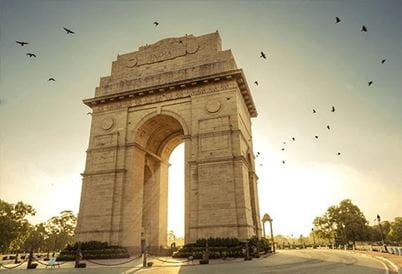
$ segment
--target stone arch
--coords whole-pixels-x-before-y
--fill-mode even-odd
[[[179,114],[173,111],[167,110],[161,110],[159,114],[157,111],[150,112],[139,120],[134,128],[134,132],[138,132],[139,129],[150,119],[156,116],[161,115],[165,115],[170,116],[174,118],[181,124],[183,131],[184,135],[186,136],[190,134],[189,128],[184,118]],[[134,141],[135,141],[136,136],[135,134]]]
[[[185,143],[185,242],[190,243],[202,238],[215,237],[234,237],[244,240],[260,233],[257,187],[257,177],[255,173],[251,129],[251,117],[257,117],[256,108],[243,71],[236,66],[235,58],[230,50],[223,50],[218,32],[194,37],[185,36],[141,47],[138,51],[120,55],[112,65],[111,75],[102,78],[93,98],[85,99],[84,103],[92,109],[90,136],[85,167],[76,233],[76,241],[103,241],[127,247],[132,253],[139,253],[141,245],[147,236],[142,227],[147,226],[151,236],[147,239],[149,245],[158,248],[166,242],[167,215],[166,194],[168,159],[175,146],[181,142]],[[179,41],[198,50],[187,52]],[[152,207],[143,206],[150,197],[154,200]],[[152,190],[146,189],[148,183],[153,184]]]
[[[167,221],[168,181],[169,157],[174,148],[179,144],[183,142],[184,130],[180,121],[171,115],[169,115],[163,113],[152,113],[145,116],[137,125],[134,140],[137,149],[134,153],[134,158],[139,159],[138,155],[143,154],[143,160],[133,162],[134,166],[135,177],[139,178],[143,178],[142,182],[138,181],[137,185],[143,188],[141,199],[142,199],[142,205],[140,214],[142,217],[141,232],[142,230],[147,244],[152,252],[156,253],[160,252],[160,247],[167,245]]]

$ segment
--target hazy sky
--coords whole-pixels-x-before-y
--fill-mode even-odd
[[[348,197],[363,210],[368,220],[372,221],[378,213],[386,220],[402,214],[402,1],[397,1],[188,1],[30,1],[0,1],[0,198],[10,202],[24,201],[34,206],[38,212],[34,222],[43,221],[65,209],[78,211],[81,186],[81,173],[84,168],[90,123],[89,110],[80,100],[92,97],[100,77],[110,75],[111,63],[120,54],[137,50],[139,46],[152,43],[164,38],[189,34],[200,35],[220,30],[224,49],[232,49],[239,67],[244,69],[255,100],[259,116],[253,120],[254,149],[262,154],[256,160],[259,179],[259,194],[261,214],[269,212],[274,221],[275,233],[300,235],[310,231],[313,218],[323,213],[327,207]],[[170,187],[177,195],[176,200],[183,196],[182,172],[183,168],[183,147],[178,147],[171,158],[171,174],[180,185]],[[184,214],[177,210],[169,214],[169,227],[182,235]],[[66,35],[63,26],[76,31],[74,35]],[[29,41],[29,45],[21,47],[14,40]],[[258,57],[261,50],[268,54],[267,61]],[[38,58],[27,58],[26,52],[34,52]],[[367,26],[368,33],[359,32],[363,24]],[[342,22],[335,25],[335,16],[341,17]],[[54,77],[57,82],[47,82],[48,77]],[[153,20],[161,23],[156,29],[153,25]],[[336,113],[331,113],[332,104],[336,107]],[[367,82],[373,80],[373,85],[368,87]],[[252,85],[256,79],[260,86]],[[329,123],[331,130],[325,128]]]

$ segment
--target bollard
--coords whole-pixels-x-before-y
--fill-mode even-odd
[[[80,243],[78,243],[77,246],[75,260],[75,266],[73,267],[77,268],[81,268],[81,265],[80,260],[82,259],[82,255],[80,247]]]
[[[252,259],[250,255],[249,248],[249,243],[247,240],[246,245],[246,255],[244,259],[245,260],[251,260]]]
[[[34,269],[36,268],[38,264],[34,263],[32,263],[33,257],[33,248],[31,248],[29,254],[27,266],[27,269]]]
[[[206,244],[205,249],[203,256],[203,258],[204,259],[200,260],[200,264],[209,264],[209,253],[208,244],[208,240],[206,240]]]
[[[147,248],[144,248],[143,255],[143,267],[147,267],[148,266],[147,261]]]

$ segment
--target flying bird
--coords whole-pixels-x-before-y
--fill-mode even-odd
[[[283,144],[286,144],[286,142],[283,142]]]
[[[361,29],[361,32],[367,32],[367,29],[365,25],[363,25]]]
[[[55,81],[55,79],[53,78],[49,78],[48,81]]]
[[[90,112],[88,112],[87,115],[92,115],[92,113]]]
[[[334,18],[336,19],[336,24],[341,22],[341,19],[338,17]]]
[[[282,161],[282,164],[285,164],[285,161]]]
[[[316,134],[315,138],[318,139],[318,136]]]
[[[258,86],[258,81],[254,81],[255,85]]]
[[[383,59],[381,62],[381,64],[384,64],[386,61],[386,59]]]
[[[316,110],[315,109],[311,110],[314,112],[312,113],[316,113]]]
[[[284,148],[280,149],[283,151],[286,149]]]
[[[330,130],[330,126],[328,125],[327,124],[327,129]]]
[[[71,30],[64,27],[63,28],[66,32],[68,34],[73,34],[76,33]]]
[[[266,59],[266,57],[265,53],[261,51],[260,55],[261,53],[260,57]]]
[[[368,84],[368,86],[371,86],[373,83],[373,81],[369,81]]]
[[[16,41],[16,43],[21,45],[22,46],[29,44],[28,42],[18,41]]]
[[[292,137],[292,140],[295,141],[295,137]]]
[[[36,55],[32,53],[27,53],[26,55],[30,57],[35,57],[36,59]]]
[[[335,108],[336,107],[332,106],[332,110],[330,111],[335,112]]]
[[[336,154],[339,156],[342,154],[339,152]]]
[[[156,21],[152,23],[156,26],[155,27],[159,25],[159,22]]]

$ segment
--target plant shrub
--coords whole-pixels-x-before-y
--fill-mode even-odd
[[[236,238],[209,238],[207,239],[199,239],[194,243],[187,244],[182,248],[178,251],[173,254],[173,258],[188,258],[192,255],[194,259],[202,259],[206,247],[206,243],[208,243],[209,258],[214,259],[230,257],[237,258],[245,257],[246,242],[242,242]],[[255,257],[259,257],[261,251],[266,252],[264,253],[270,252],[271,248],[267,239],[258,239],[256,236],[248,240],[249,250],[249,255]]]
[[[122,247],[114,245],[109,246],[106,242],[89,241],[91,242],[84,242],[80,243],[80,247],[82,256],[82,259],[107,259],[124,258],[128,258],[130,257],[126,249]],[[68,245],[60,254],[57,258],[57,261],[74,261],[76,256],[76,251],[78,248],[78,242],[73,245]]]

